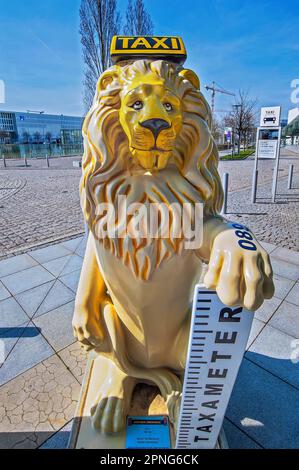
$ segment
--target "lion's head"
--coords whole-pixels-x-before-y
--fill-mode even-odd
[[[95,221],[96,207],[100,200],[107,197],[107,190],[105,196],[105,186],[115,175],[121,175],[150,172],[152,176],[175,165],[182,178],[194,189],[198,192],[200,199],[205,202],[205,212],[214,214],[221,210],[223,194],[217,169],[218,161],[218,153],[210,131],[211,117],[210,109],[199,88],[199,81],[195,73],[175,64],[160,60],[139,60],[134,62],[115,65],[103,73],[98,82],[93,104],[84,122],[83,131],[84,142],[83,173],[80,187],[82,207],[91,230]]]
[[[163,78],[153,71],[150,71],[146,74],[141,71],[135,75],[133,80],[124,80],[122,90],[120,94],[121,101],[119,114],[120,118],[120,122],[128,138],[130,151],[134,159],[145,169],[162,169],[166,167],[175,145],[176,139],[182,129],[183,117],[183,104],[175,89],[175,83],[171,81],[167,83]]]

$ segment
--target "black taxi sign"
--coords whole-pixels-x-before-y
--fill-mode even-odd
[[[124,60],[143,58],[155,58],[168,60],[182,64],[184,63],[187,57],[186,50],[183,42],[180,37],[170,36],[165,37],[159,36],[114,36],[112,39],[110,52],[112,61],[114,63]]]

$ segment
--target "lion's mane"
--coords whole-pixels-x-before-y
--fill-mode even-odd
[[[123,87],[137,77],[144,81],[147,73],[154,73],[165,81],[167,86],[174,91],[181,101],[183,106],[183,124],[182,129],[176,140],[175,146],[169,164],[176,167],[182,181],[183,178],[188,193],[187,200],[204,202],[204,211],[206,215],[215,215],[220,212],[223,200],[223,192],[217,168],[218,164],[218,152],[210,130],[211,122],[211,116],[210,109],[203,95],[188,79],[188,74],[180,73],[184,70],[180,66],[164,61],[139,60],[129,64],[117,65],[112,67],[102,74],[98,82],[93,104],[85,119],[83,127],[84,151],[82,166],[83,172],[80,187],[82,209],[90,230],[94,232],[95,225],[98,221],[96,209],[100,202],[113,201],[118,189],[132,172],[129,146],[127,137],[123,130],[119,121],[119,111],[121,103],[121,91]],[[167,202],[169,191],[160,191],[160,201]],[[194,197],[194,191],[199,196]],[[110,183],[115,180],[115,184]]]

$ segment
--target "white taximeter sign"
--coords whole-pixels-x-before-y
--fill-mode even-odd
[[[220,301],[215,291],[206,288],[198,284],[195,288],[192,315],[192,319],[180,414],[176,439],[176,449],[211,449],[215,448],[229,400],[246,347],[253,319],[254,313],[239,307],[228,307]]]

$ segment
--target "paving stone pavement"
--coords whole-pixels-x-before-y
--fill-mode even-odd
[[[22,161],[7,161],[7,168],[0,167],[0,258],[23,253],[34,247],[73,237],[85,231],[80,206],[78,190],[81,170],[72,167],[72,162],[78,158],[68,157],[51,159],[49,169],[44,160],[29,159],[29,166],[25,168]],[[248,224],[257,234],[260,240],[268,241],[292,249],[297,249],[295,228],[298,215],[299,185],[299,155],[292,154],[283,149],[281,154],[277,204],[270,203],[270,186],[274,165],[273,161],[259,160],[259,180],[257,204],[250,204],[250,190],[254,161],[253,157],[240,161],[220,161],[219,171],[222,176],[225,171],[229,173],[228,217]],[[288,167],[291,162],[294,166],[294,190],[286,191]]]
[[[251,188],[247,188],[229,193],[228,200],[227,213],[224,215],[227,219],[237,221],[242,224],[249,226],[259,240],[263,240],[290,249],[295,250],[299,249],[298,241],[299,195],[299,175],[294,180],[294,186],[298,189],[286,190],[287,179],[283,179],[279,180],[277,188],[277,196],[275,205],[271,201],[271,187],[272,183],[266,183],[258,188],[257,197],[258,204],[253,204],[250,202],[251,194]]]
[[[282,150],[281,155],[279,169],[279,176],[277,190],[277,195],[275,204],[271,202],[271,191],[274,162],[270,160],[260,160],[258,164],[258,182],[257,197],[255,205],[251,203],[251,188],[254,159],[253,157],[242,161],[221,161],[219,167],[219,171],[222,178],[225,172],[229,173],[229,181],[228,204],[226,218],[238,221],[250,227],[259,240],[272,243],[293,250],[298,250],[299,182],[299,155],[289,154],[286,150]],[[294,167],[293,185],[291,190],[287,189],[288,170],[291,163]]]
[[[87,357],[72,335],[71,319],[76,288],[83,259],[86,240],[81,236],[73,239],[0,261],[0,337],[5,346],[5,360],[0,370],[0,448],[66,448],[85,368]],[[264,248],[269,252],[274,269],[276,290],[274,298],[268,301],[256,312],[245,356],[234,389],[226,415],[224,426],[230,447],[235,448],[299,448],[299,287],[299,253],[263,241]]]
[[[84,232],[84,227],[79,198],[79,184],[81,171],[72,167],[72,163],[76,158],[67,157],[67,158],[50,159],[50,168],[46,167],[44,160],[29,160],[29,165],[26,169],[20,161],[7,160],[7,168],[0,167],[0,258],[12,254],[22,253],[31,248],[58,240],[66,239]]]
[[[57,431],[63,427],[65,423],[71,420],[74,414],[80,388],[79,383],[56,354],[23,373],[0,388],[0,448],[35,448],[39,446]]]

